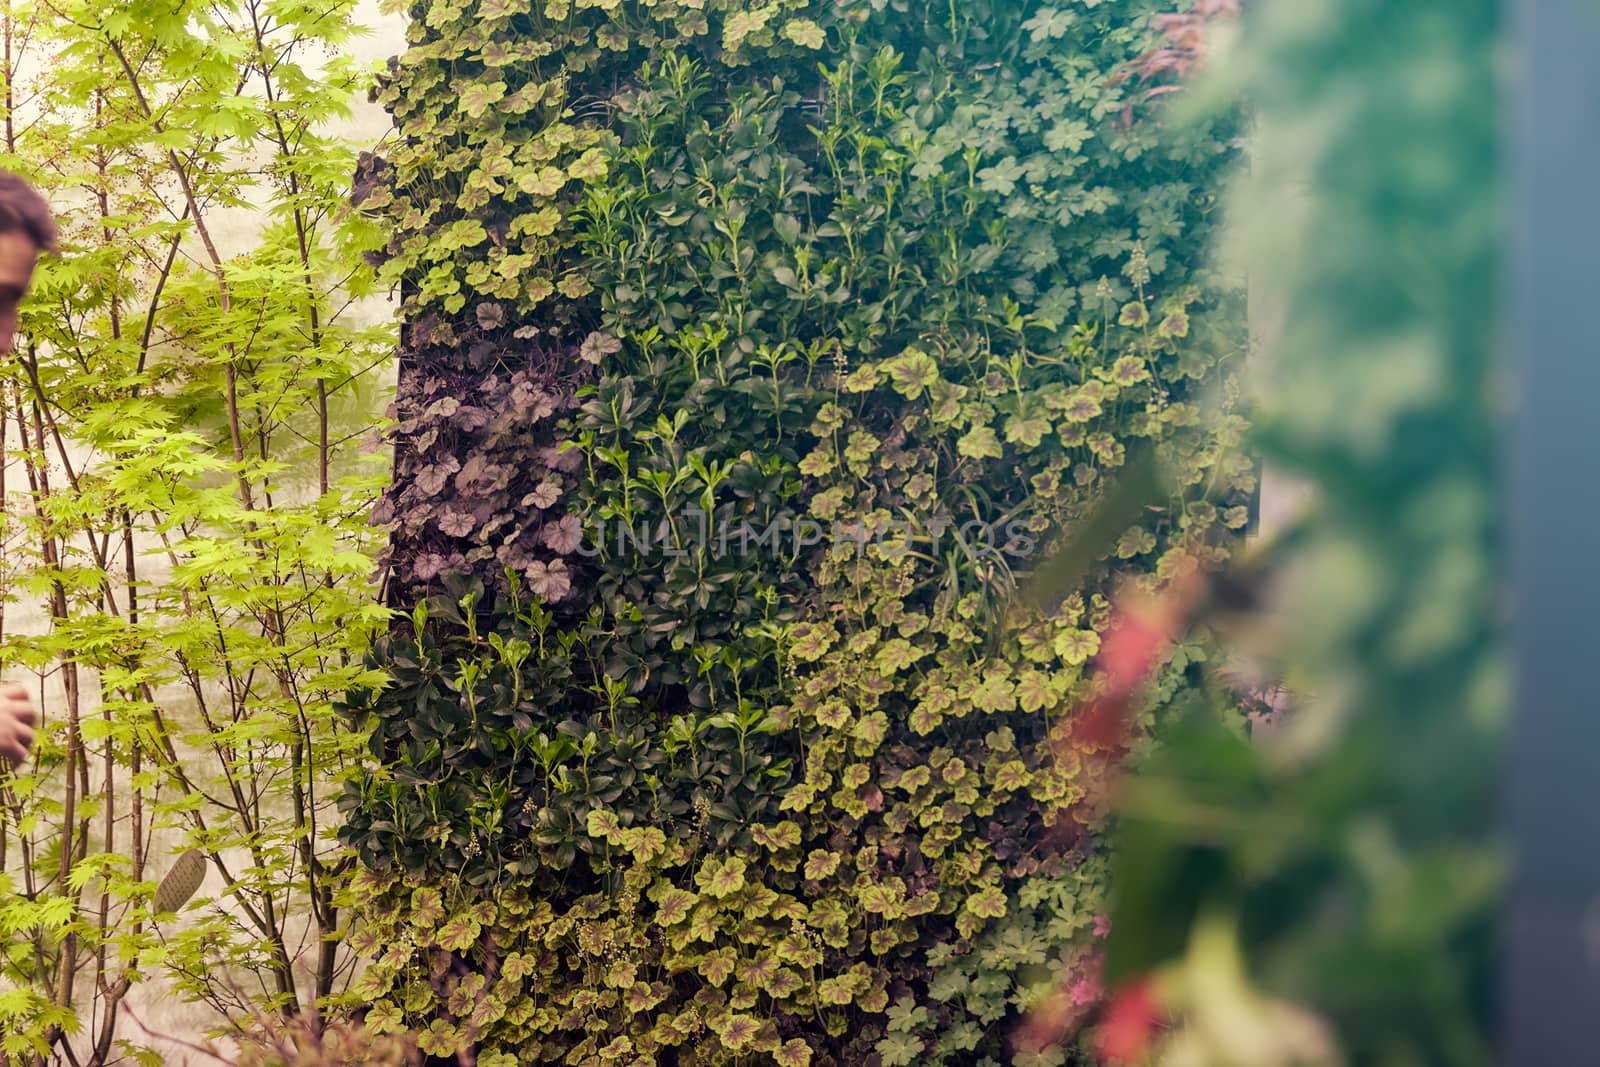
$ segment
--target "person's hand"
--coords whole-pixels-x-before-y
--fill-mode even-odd
[[[38,716],[27,688],[19,683],[0,684],[0,761],[14,766],[26,761],[33,744]]]

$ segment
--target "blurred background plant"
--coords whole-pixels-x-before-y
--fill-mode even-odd
[[[357,1021],[325,1018],[314,1004],[295,1014],[259,1011],[238,1015],[225,1027],[219,1027],[219,1039],[207,1040],[159,1032],[135,1016],[134,1023],[148,1035],[178,1050],[178,1062],[198,1067],[211,1063],[233,1067],[420,1067],[423,1061],[412,1035],[380,1035]],[[172,1063],[147,1054],[138,1058],[158,1062]]]
[[[241,1047],[232,1061],[235,1067],[415,1067],[423,1062],[413,1037],[376,1034],[362,1024],[345,1021],[326,1022],[312,1010],[304,1018],[286,1020],[277,1016],[261,1016],[234,1038]]]

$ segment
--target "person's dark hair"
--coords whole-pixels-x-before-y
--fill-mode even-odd
[[[0,171],[0,232],[20,232],[26,234],[41,251],[53,252],[57,251],[57,228],[47,201],[30,185],[22,179],[8,172]]]

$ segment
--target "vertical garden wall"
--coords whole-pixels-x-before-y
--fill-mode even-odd
[[[404,619],[374,653],[392,684],[352,696],[348,714],[371,729],[372,767],[347,789],[345,837],[366,864],[353,889],[372,965],[354,990],[376,1028],[417,1028],[430,1055],[477,1049],[481,1063],[788,1064],[1059,1062],[1013,1051],[1010,1023],[1065,978],[1079,1007],[1093,1004],[1101,896],[1097,736],[1075,723],[1118,579],[1153,585],[1225,553],[1253,489],[1227,369],[1240,352],[1237,297],[1206,263],[1236,132],[1229,121],[1174,137],[1130,64],[1158,42],[1142,0],[772,3],[713,0],[484,0],[412,4],[409,51],[392,62],[380,94],[399,130],[386,158],[364,167],[356,198],[393,230],[382,268],[406,296],[395,481],[376,518],[391,527],[390,592]],[[1016,591],[1019,576],[1092,511],[1130,452],[1153,445],[1173,475],[1170,494],[1120,535],[1077,592],[1039,608]],[[1193,674],[1201,649],[1180,648],[1150,696],[1150,714]]]

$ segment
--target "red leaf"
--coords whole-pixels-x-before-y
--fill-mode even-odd
[[[1152,982],[1145,976],[1124,984],[1112,993],[1095,1036],[1097,1060],[1104,1065],[1129,1063],[1144,1055],[1148,1050],[1161,1018],[1161,1009]]]

